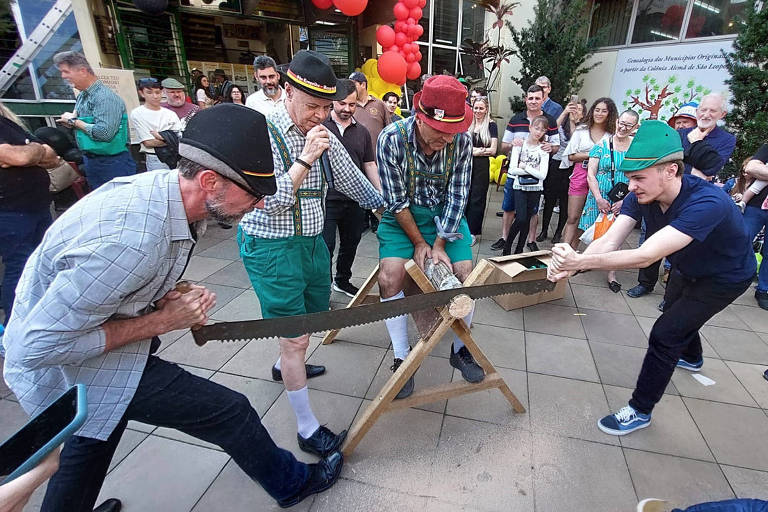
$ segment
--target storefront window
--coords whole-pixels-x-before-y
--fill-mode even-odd
[[[428,0],[425,6],[422,10],[423,15],[419,22],[424,30],[422,35],[418,40],[424,42],[429,42],[430,36],[430,12],[432,0]]]
[[[633,0],[597,0],[595,3],[595,9],[592,18],[590,28],[590,37],[593,37],[602,31],[605,36],[603,44],[607,46],[625,45],[633,6]]]
[[[434,47],[432,57],[432,74],[436,75],[445,73],[454,74],[456,66],[456,50]]]
[[[679,38],[686,7],[686,0],[639,0],[632,39],[631,43],[639,43],[678,40]]]
[[[742,20],[742,14],[746,6],[746,1],[720,0],[693,0],[693,6],[686,34],[687,38],[704,37],[738,33]]]
[[[484,27],[485,11],[481,5],[465,0],[462,6],[462,19],[461,42],[468,39],[473,41],[480,42],[484,40],[485,26]]]
[[[457,45],[458,22],[459,6],[459,0],[443,0],[435,2],[434,15],[434,36],[433,43],[453,46]]]

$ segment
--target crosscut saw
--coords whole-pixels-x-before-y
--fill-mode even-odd
[[[230,341],[264,339],[276,337],[295,337],[308,333],[314,333],[366,324],[419,311],[429,310],[448,304],[453,297],[463,294],[473,299],[479,299],[515,293],[526,295],[531,295],[553,290],[557,284],[544,279],[529,281],[462,287],[414,295],[399,299],[347,308],[293,316],[256,320],[216,323],[193,328],[192,333],[196,344],[201,346],[211,340]]]

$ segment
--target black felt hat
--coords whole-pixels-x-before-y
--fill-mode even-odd
[[[314,97],[330,100],[343,100],[347,95],[339,86],[339,81],[336,76],[329,60],[325,55],[311,50],[300,50],[294,57],[290,64],[286,73],[286,80],[293,86]]]
[[[244,106],[231,103],[224,103],[203,110],[190,119],[179,145],[179,155],[214,171],[231,180],[252,195],[273,195],[276,191],[276,185],[272,152],[265,117],[260,113]]]

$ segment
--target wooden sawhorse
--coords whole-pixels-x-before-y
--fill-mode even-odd
[[[420,338],[411,351],[408,357],[386,383],[364,413],[351,428],[342,449],[345,456],[349,456],[382,414],[389,411],[406,408],[492,388],[498,388],[511,404],[516,413],[525,413],[525,408],[508,386],[490,361],[472,338],[469,328],[461,318],[456,318],[449,313],[447,306],[435,309],[434,319],[429,326],[420,332]],[[434,349],[449,329],[453,330],[466,346],[476,361],[485,371],[484,381],[477,383],[469,383],[462,380],[417,390],[408,398],[396,400],[394,398],[406,382],[416,371],[425,359]],[[379,271],[378,265],[346,307],[352,307],[379,301],[379,295],[369,293],[376,283]],[[406,272],[423,293],[434,292],[435,288],[424,273],[411,259],[406,265]],[[483,285],[493,271],[493,267],[485,260],[481,260],[464,282],[464,286]],[[331,344],[340,330],[328,331],[321,343]]]

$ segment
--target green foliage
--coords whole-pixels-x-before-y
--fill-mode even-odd
[[[762,2],[758,3],[754,0],[747,0],[747,6],[744,11],[744,19],[735,21],[743,26],[733,46],[734,52],[724,54],[730,77],[726,82],[730,86],[732,108],[726,119],[727,128],[735,132],[737,139],[737,145],[732,157],[732,163],[724,169],[727,174],[733,174],[744,159],[752,155],[760,146],[768,140],[768,44],[768,7]]]
[[[589,25],[592,13],[586,0],[537,0],[537,4],[534,8],[534,16],[525,28],[517,29],[507,19],[506,24],[511,33],[514,44],[514,54],[521,62],[520,76],[512,76],[512,80],[524,90],[535,82],[536,78],[543,75],[547,76],[553,85],[551,94],[556,101],[564,104],[571,93],[579,91],[583,83],[583,75],[601,63],[597,62],[585,67],[585,63],[603,41],[605,32],[602,31],[593,37],[588,37],[586,29]],[[513,110],[520,110],[521,97],[509,98]]]

